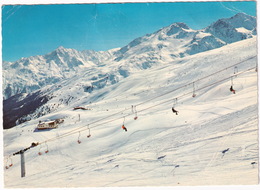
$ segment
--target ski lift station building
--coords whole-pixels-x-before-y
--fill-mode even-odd
[[[49,129],[57,128],[59,126],[57,125],[64,122],[64,120],[62,119],[56,119],[56,120],[41,122],[43,121],[39,121],[39,123],[37,127],[38,130]]]

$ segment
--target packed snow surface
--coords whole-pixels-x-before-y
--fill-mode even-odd
[[[41,144],[25,152],[26,168],[26,177],[20,178],[20,155],[11,156],[13,166],[4,171],[5,187],[11,188],[40,187],[100,187],[123,186],[155,186],[212,185],[242,185],[258,183],[258,152],[257,79],[256,64],[257,60],[256,37],[227,45],[217,49],[177,59],[166,64],[161,64],[145,70],[137,71],[116,83],[89,93],[77,90],[76,84],[85,83],[80,76],[63,84],[60,88],[53,92],[54,98],[48,102],[54,105],[61,98],[73,96],[73,101],[51,113],[4,131],[4,148],[5,164],[11,164],[7,157],[15,152],[30,146],[32,142],[40,142]],[[51,120],[56,118],[63,118],[65,122],[55,129],[42,131],[35,130],[39,121]],[[73,110],[77,105],[90,109],[86,110],[79,109]],[[229,89],[232,83],[236,91],[234,95]],[[178,115],[172,112],[172,106],[178,111]],[[121,128],[122,124],[127,128],[127,132]],[[44,154],[45,149],[50,152]],[[42,155],[37,154],[42,151]],[[193,93],[197,96],[192,97]]]

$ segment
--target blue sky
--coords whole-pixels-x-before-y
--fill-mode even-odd
[[[53,5],[8,5],[2,6],[2,58],[6,61],[14,61],[26,56],[43,55],[52,51],[60,46],[67,48],[73,48],[78,50],[91,49],[98,51],[111,49],[124,46],[136,38],[144,35],[148,33],[152,33],[163,27],[167,26],[175,22],[183,22],[193,29],[202,29],[218,19],[230,17],[239,12],[243,12],[256,17],[256,2],[253,1],[249,2],[199,2],[147,3],[129,3],[107,4],[75,4]]]

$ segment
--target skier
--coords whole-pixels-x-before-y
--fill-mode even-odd
[[[178,111],[174,109],[174,106],[172,109],[173,113],[177,113],[175,114],[178,115]]]
[[[233,85],[232,87],[231,85],[230,90],[233,94],[235,94],[235,90],[233,89]]]

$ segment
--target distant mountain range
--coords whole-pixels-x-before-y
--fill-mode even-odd
[[[256,18],[243,13],[239,13],[232,17],[220,19],[203,29],[199,30],[194,30],[190,28],[184,23],[174,23],[155,32],[135,39],[127,45],[121,48],[98,52],[90,50],[81,51],[60,47],[48,54],[35,56],[24,58],[14,62],[3,62],[3,87],[4,107],[4,128],[8,128],[12,127],[16,124],[27,120],[27,114],[34,114],[34,117],[38,117],[53,109],[57,109],[58,105],[53,105],[43,109],[42,106],[51,99],[58,96],[55,92],[59,89],[63,89],[67,86],[73,86],[74,90],[72,94],[79,89],[89,94],[94,90],[103,88],[117,83],[123,78],[127,77],[136,71],[147,69],[155,65],[163,64],[178,59],[224,46],[231,43],[250,38],[256,35]],[[73,95],[60,98],[60,104],[67,104],[75,97]],[[42,111],[34,113],[36,109],[40,109],[41,106]]]

